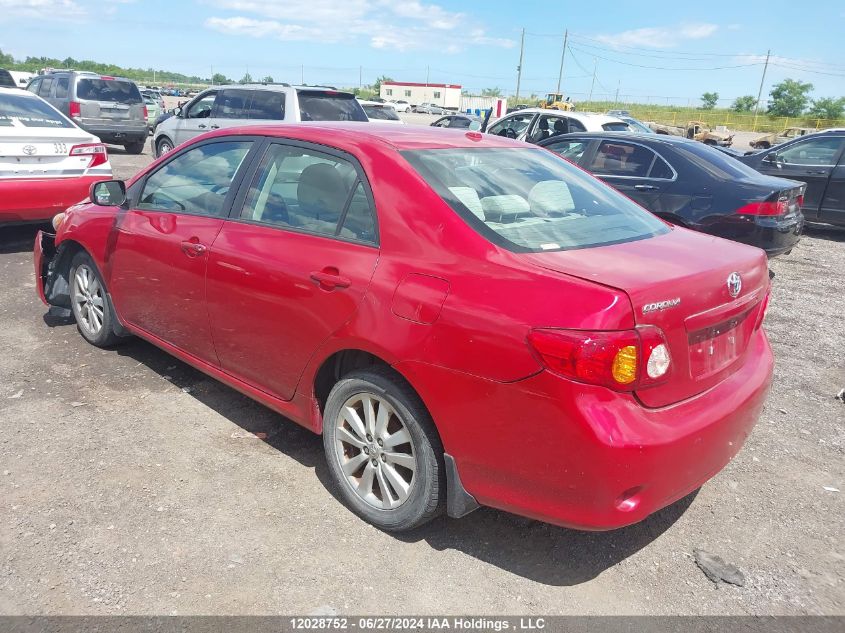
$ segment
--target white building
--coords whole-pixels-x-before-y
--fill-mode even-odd
[[[381,83],[379,96],[386,100],[403,100],[408,102],[412,105],[417,105],[423,103],[433,103],[442,107],[457,110],[461,103],[461,85],[385,81]]]

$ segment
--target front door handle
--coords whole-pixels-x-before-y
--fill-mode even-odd
[[[826,175],[828,171],[824,170],[808,170],[805,172],[809,175]]]
[[[189,257],[197,257],[204,254],[207,250],[207,246],[197,241],[190,240],[181,242],[181,250]]]
[[[210,129],[219,129],[220,127],[219,125],[213,124],[214,125],[210,125]]]
[[[639,184],[634,186],[635,189],[641,191],[654,191],[658,189],[658,187],[651,185],[643,184]]]
[[[348,288],[351,284],[351,280],[340,275],[338,269],[333,267],[328,267],[320,271],[314,271],[310,273],[311,280],[318,284],[322,289],[329,290],[337,288]]]
[[[198,128],[201,129],[205,129],[206,127],[206,125],[204,124],[198,124]]]

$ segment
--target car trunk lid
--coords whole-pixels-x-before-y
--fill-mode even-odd
[[[80,176],[90,162],[90,156],[70,156],[71,149],[76,145],[100,142],[95,138],[81,138],[79,130],[72,128],[61,130],[52,130],[48,134],[35,134],[25,130],[8,132],[8,127],[0,143],[0,179],[19,178],[36,178],[48,176]]]
[[[655,325],[665,333],[672,361],[670,377],[666,382],[635,392],[646,407],[662,407],[693,396],[714,386],[741,366],[746,349],[759,319],[769,284],[767,260],[764,251],[676,227],[670,233],[642,240],[593,248],[521,255],[526,259],[539,266],[622,290],[631,299],[636,325]],[[741,284],[735,297],[731,293]]]

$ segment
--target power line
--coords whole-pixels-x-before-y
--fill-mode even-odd
[[[714,57],[734,57],[741,56],[736,54],[720,53],[681,51],[671,50],[673,51],[665,51],[667,55],[688,55]],[[621,44],[614,44],[609,48],[616,49],[625,49],[637,51],[647,51],[651,53],[656,53],[661,52],[653,48],[643,47],[639,47]],[[608,46],[608,43],[604,40],[589,37],[578,34],[569,34],[576,39],[581,39],[599,43]]]
[[[725,66],[703,67],[672,67],[648,65],[632,63],[606,57],[576,48],[570,47],[570,51],[577,50],[587,55],[591,55],[609,62],[633,67],[658,70],[679,71],[709,71],[731,69],[752,67],[762,65],[764,62],[757,62],[746,64],[729,65]]]

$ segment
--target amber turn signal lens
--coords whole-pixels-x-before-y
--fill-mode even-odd
[[[59,213],[52,218],[52,225],[54,230],[58,230],[59,226],[61,225],[65,218],[65,213]]]
[[[620,349],[615,356],[612,365],[612,377],[620,384],[628,384],[636,381],[638,361],[636,346],[628,345]]]

